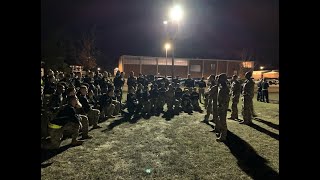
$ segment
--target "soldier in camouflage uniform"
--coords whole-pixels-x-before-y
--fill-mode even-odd
[[[48,128],[49,134],[51,138],[49,143],[45,143],[41,144],[41,148],[48,149],[59,149],[63,135],[67,133],[72,135],[72,140],[71,145],[75,146],[80,145],[84,142],[81,140],[77,140],[77,138],[79,134],[79,129],[84,125],[82,121],[83,117],[79,116],[76,112],[75,108],[78,107],[76,106],[81,107],[81,106],[76,96],[69,96],[67,102],[68,100],[68,104],[58,113],[57,117],[48,124]],[[85,139],[89,139],[93,137],[89,135],[88,134],[88,129],[86,129],[82,136],[84,140]],[[88,121],[86,121],[87,126],[88,125]]]
[[[239,123],[241,124],[251,124],[252,122],[253,110],[253,106],[254,88],[254,82],[251,78],[252,74],[252,72],[248,72],[245,74],[246,80],[243,87],[243,93],[242,91],[243,97],[242,101],[243,101],[242,109],[243,121]]]
[[[208,94],[206,99],[206,103],[204,104],[208,105],[206,107],[207,113],[205,117],[204,122],[208,123],[208,119],[211,113],[213,115],[213,119],[211,121],[215,123],[217,126],[217,101],[218,85],[216,85],[215,81],[215,77],[214,75],[210,75],[208,79],[208,82],[210,82],[210,85],[208,89]]]
[[[158,101],[157,106],[157,111],[158,113],[162,113],[163,112],[163,108],[165,104],[165,100],[166,90],[164,81],[160,83],[159,93],[159,97],[157,103]]]
[[[238,119],[238,110],[237,106],[239,102],[240,92],[241,94],[240,88],[241,90],[240,86],[241,86],[239,81],[237,80],[237,76],[235,75],[233,75],[232,80],[233,81],[231,85],[231,94],[230,92],[231,96],[232,104],[231,110],[232,109],[231,117],[227,119],[231,119],[234,120]]]
[[[218,135],[217,141],[225,141],[227,136],[227,124],[226,120],[227,112],[227,108],[228,102],[227,102],[229,95],[229,89],[227,85],[227,75],[224,73],[223,73],[219,75],[218,79],[218,83],[220,84],[218,92],[218,121],[217,125],[218,125],[216,130],[219,132],[219,137]]]
[[[158,87],[156,83],[155,82],[152,86],[151,84],[150,96],[151,108],[151,112],[152,114],[156,114],[159,95]]]
[[[142,114],[145,116],[150,116],[151,110],[151,103],[149,98],[150,96],[148,89],[148,85],[144,86],[144,87],[142,95],[142,106],[143,104]]]
[[[167,107],[167,112],[173,112],[173,106],[175,95],[174,90],[172,85],[171,84],[168,86],[168,90],[167,90],[165,95],[166,99]]]
[[[176,84],[175,93],[174,91],[175,96],[173,97],[175,97],[174,102],[174,112],[177,116],[179,114],[182,109],[181,103],[182,99],[183,92],[181,88],[180,87],[180,83],[176,83],[175,86]]]

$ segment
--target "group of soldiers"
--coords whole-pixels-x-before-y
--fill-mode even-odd
[[[224,73],[217,76],[210,75],[208,79],[208,88],[206,92],[207,85],[203,78],[198,82],[199,90],[195,87],[195,82],[189,74],[185,82],[185,89],[181,88],[178,77],[174,78],[171,83],[166,77],[155,79],[148,79],[140,73],[138,77],[134,77],[134,72],[130,72],[129,76],[127,80],[128,90],[126,101],[122,103],[123,89],[125,81],[123,72],[118,71],[112,80],[109,72],[93,72],[88,71],[87,75],[83,77],[81,73],[75,73],[65,74],[61,72],[54,73],[51,69],[48,74],[42,78],[41,95],[42,119],[42,138],[45,139],[50,135],[51,139],[42,143],[42,147],[46,149],[56,149],[60,147],[61,139],[65,133],[69,134],[72,138],[71,145],[81,145],[85,139],[90,139],[93,137],[87,133],[90,125],[92,129],[101,128],[98,123],[107,118],[114,118],[117,116],[125,116],[130,119],[133,117],[143,117],[145,118],[162,113],[166,113],[170,116],[178,115],[182,111],[191,115],[194,111],[203,112],[199,104],[203,96],[206,113],[204,120],[207,124],[211,113],[213,117],[212,121],[215,125],[215,129],[218,141],[226,141],[227,129],[226,119],[230,96],[232,101],[232,113],[230,119],[238,119],[238,112],[237,105],[239,101],[241,86],[236,76],[233,76],[230,93],[227,77]],[[247,79],[243,86],[243,107],[242,111],[243,119],[242,123],[250,125],[253,113],[253,105],[252,103],[254,83],[251,78],[251,71],[245,74]],[[82,133],[82,139],[78,139],[80,130]],[[165,105],[167,110],[164,109]]]
[[[258,86],[257,95],[257,101],[265,102],[269,103],[269,99],[268,92],[269,84],[266,78],[262,78],[257,85]]]
[[[227,113],[230,99],[230,97],[232,102],[231,109],[231,116],[227,119],[239,120],[238,115],[238,110],[237,106],[242,92],[243,100],[242,110],[243,120],[240,121],[240,124],[246,124],[248,125],[252,123],[252,119],[255,115],[253,108],[254,86],[254,82],[251,77],[252,77],[252,72],[248,72],[244,75],[246,79],[243,85],[236,79],[238,78],[235,74],[232,78],[231,82],[230,89],[229,88],[226,74],[223,73],[217,76],[211,75],[208,78],[208,90],[205,95],[205,102],[206,114],[204,120],[205,124],[209,122],[208,120],[211,114],[213,118],[209,120],[215,124],[214,131],[218,132],[217,133],[217,141],[225,141],[227,136],[227,125],[226,121],[227,117]]]

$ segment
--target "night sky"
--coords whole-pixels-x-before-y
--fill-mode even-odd
[[[179,33],[177,38],[175,56],[179,57],[202,58],[235,59],[239,59],[239,54],[243,48],[249,48],[255,52],[255,60],[261,64],[272,65],[278,68],[279,56],[279,6],[277,0],[179,0],[179,4],[183,7],[184,15],[179,28]],[[78,0],[74,1],[68,0],[42,0],[41,10],[42,44],[51,43],[62,34],[72,35],[86,30],[96,24],[96,45],[104,54],[112,59],[117,59],[121,55],[154,56],[166,56],[163,47],[166,38],[165,29],[163,22],[166,18],[169,8],[172,4],[172,0]]]

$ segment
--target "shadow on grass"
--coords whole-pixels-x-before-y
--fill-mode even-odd
[[[63,146],[56,150],[51,150],[41,149],[41,163],[43,163],[43,162],[48,160],[57,155],[65,151],[71,147],[73,146],[70,144],[67,145]],[[47,163],[50,165],[41,165],[41,167],[45,166],[46,167],[51,165],[53,163],[49,164],[51,163]]]
[[[268,126],[273,128],[277,130],[279,130],[279,125],[273,123],[259,118],[255,118],[253,119],[264,124],[268,125]]]
[[[224,143],[230,150],[232,154],[236,157],[238,161],[237,163],[240,168],[248,175],[253,179],[279,179],[279,173],[278,173],[266,164],[267,160],[257,154],[250,144],[243,140],[233,133],[229,131],[228,132],[227,139]]]
[[[101,131],[102,132],[109,131],[113,129],[115,127],[121,125],[121,124],[129,121],[131,119],[129,119],[130,117],[126,114],[125,113],[124,117],[121,118],[117,120],[114,120],[113,122],[109,124],[107,128]]]
[[[247,126],[249,126],[255,129],[256,130],[266,134],[267,135],[268,135],[273,138],[277,140],[279,140],[279,135],[263,128],[253,123],[252,123]]]

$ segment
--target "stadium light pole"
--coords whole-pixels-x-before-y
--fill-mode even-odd
[[[174,42],[175,44],[175,39],[176,35],[178,32],[179,27],[179,23],[181,20],[183,16],[183,11],[181,7],[182,6],[176,5],[172,6],[169,12],[169,16],[172,26],[175,22],[177,26],[177,30],[176,30],[174,35],[172,35],[172,80],[174,77],[174,56],[175,46]]]
[[[165,74],[167,77],[167,51],[170,50],[171,46],[170,43],[166,43],[165,45],[166,57],[166,65]]]

